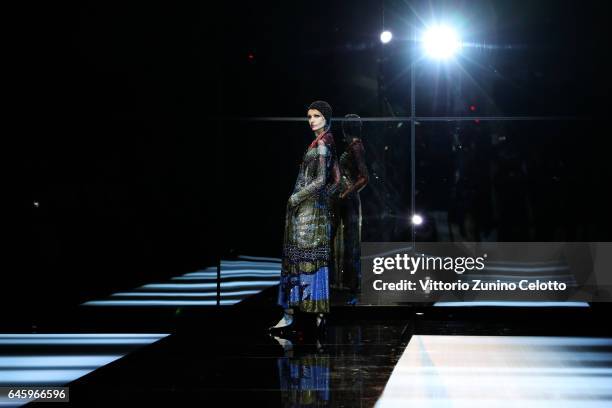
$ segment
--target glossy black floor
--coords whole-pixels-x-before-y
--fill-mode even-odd
[[[60,324],[51,320],[39,323],[39,332],[81,331],[86,332],[171,332],[171,336],[136,351],[69,384],[71,402],[58,404],[44,403],[42,407],[61,406],[105,407],[117,405],[130,406],[222,406],[226,407],[250,405],[272,407],[313,406],[370,407],[375,404],[405,347],[413,334],[537,335],[610,336],[610,328],[605,319],[611,308],[602,304],[589,308],[557,308],[535,310],[531,308],[433,308],[428,305],[416,305],[400,307],[335,307],[325,336],[282,344],[267,334],[266,329],[278,316],[273,304],[274,288],[233,307],[220,309],[210,308],[78,308]]]

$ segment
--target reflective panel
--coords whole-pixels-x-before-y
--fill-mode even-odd
[[[610,241],[609,229],[611,217],[608,210],[611,201],[600,193],[610,184],[609,171],[602,156],[602,139],[595,135],[591,121],[568,120],[564,121],[466,121],[422,122],[417,126],[416,211],[423,215],[424,221],[417,229],[417,241],[497,241],[501,242],[522,241]]]

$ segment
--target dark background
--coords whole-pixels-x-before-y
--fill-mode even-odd
[[[10,236],[17,249],[6,255],[17,260],[3,272],[2,303],[5,318],[26,319],[59,312],[68,306],[124,289],[216,263],[216,252],[213,203],[217,198],[215,183],[215,125],[206,125],[206,98],[216,99],[208,81],[210,71],[200,69],[210,63],[206,46],[211,40],[206,17],[199,4],[189,4],[86,1],[69,3],[25,5],[13,14],[17,21],[13,35],[15,56],[9,60],[15,69],[11,83],[16,87],[11,99],[11,149],[5,152],[16,161],[10,176],[15,181],[17,213],[8,220],[15,224]]]
[[[605,192],[610,180],[605,124],[609,91],[607,9],[602,3],[569,1],[513,2],[506,1],[426,2],[385,1],[385,24],[394,34],[394,41],[383,47],[378,38],[382,25],[382,2],[310,2],[301,4],[251,5],[223,20],[223,34],[229,46],[223,48],[223,81],[219,86],[222,122],[220,126],[222,195],[227,199],[222,256],[244,253],[280,256],[285,205],[292,188],[302,155],[312,136],[303,122],[274,122],[263,120],[272,117],[302,117],[310,101],[321,98],[330,102],[338,119],[350,112],[371,118],[410,116],[409,27],[414,11],[419,17],[416,28],[423,29],[423,21],[454,20],[469,47],[464,48],[458,64],[437,65],[425,60],[418,65],[416,77],[417,116],[441,116],[436,122],[421,121],[416,130],[416,211],[432,218],[434,212],[443,213],[454,226],[454,239],[476,240],[465,218],[471,215],[477,233],[504,241],[572,241],[609,240],[612,221],[607,209],[611,204]],[[371,182],[361,194],[364,211],[364,241],[410,241],[410,122],[366,122],[363,133]],[[426,240],[442,239],[442,232],[425,225],[416,238]],[[506,120],[455,122],[445,117],[496,116]],[[341,129],[337,120],[331,127],[342,152]],[[532,115],[544,120],[514,121]],[[461,174],[459,182],[452,182],[457,172]]]
[[[2,307],[4,318],[35,318],[96,297],[216,263],[218,257],[241,253],[279,256],[285,205],[303,152],[311,137],[303,122],[256,122],[236,119],[276,116],[302,117],[309,102],[321,98],[333,104],[335,117],[354,112],[366,118],[409,114],[406,40],[411,4],[423,16],[429,2],[385,1],[385,22],[397,38],[383,50],[378,39],[382,24],[381,1],[328,1],[206,4],[190,3],[80,1],[71,3],[18,5],[6,15],[11,20],[8,52],[7,145],[10,210],[5,214],[9,241],[2,283]],[[468,56],[476,61],[493,61],[494,68],[502,73],[503,79],[489,78],[484,92],[466,83],[460,92],[432,93],[425,80],[432,70],[419,73],[419,115],[467,115],[470,104],[477,104],[482,115],[556,115],[590,117],[584,126],[557,126],[566,141],[564,153],[583,152],[572,165],[600,178],[576,180],[565,189],[581,184],[578,208],[594,214],[607,214],[608,202],[603,199],[607,187],[607,128],[595,120],[607,119],[609,63],[608,10],[599,2],[559,1],[518,2],[430,2],[437,11],[451,5],[470,19],[470,39],[513,47],[486,51],[482,47]],[[406,124],[403,129],[372,125],[368,148],[375,163],[384,144],[397,149],[379,172],[393,175],[392,188],[371,184],[369,203],[391,203],[389,213],[405,212],[409,198]],[[609,217],[592,221],[600,227],[589,237],[606,238]],[[405,227],[383,239],[403,238]],[[439,89],[448,89],[443,79]]]

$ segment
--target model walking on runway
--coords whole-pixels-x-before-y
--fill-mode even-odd
[[[276,325],[270,329],[273,334],[281,336],[300,329],[309,330],[323,327],[325,314],[329,313],[330,307],[329,276],[333,262],[331,252],[332,219],[330,201],[330,197],[339,183],[340,175],[336,157],[334,140],[330,130],[332,111],[330,104],[323,101],[315,101],[309,107],[307,113],[308,121],[314,137],[303,158],[293,192],[287,203],[281,276],[280,280],[278,302],[284,309],[284,315]]]

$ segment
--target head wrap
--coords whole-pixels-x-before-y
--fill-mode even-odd
[[[322,114],[326,121],[326,128],[329,128],[331,125],[332,113],[332,109],[330,105],[326,102],[321,100],[311,103],[308,109],[313,109],[317,110]]]
[[[358,115],[354,114],[349,114],[345,115],[345,119],[352,119],[349,121],[342,121],[342,128],[345,139],[350,138],[361,138],[361,134],[362,124],[361,119]]]

